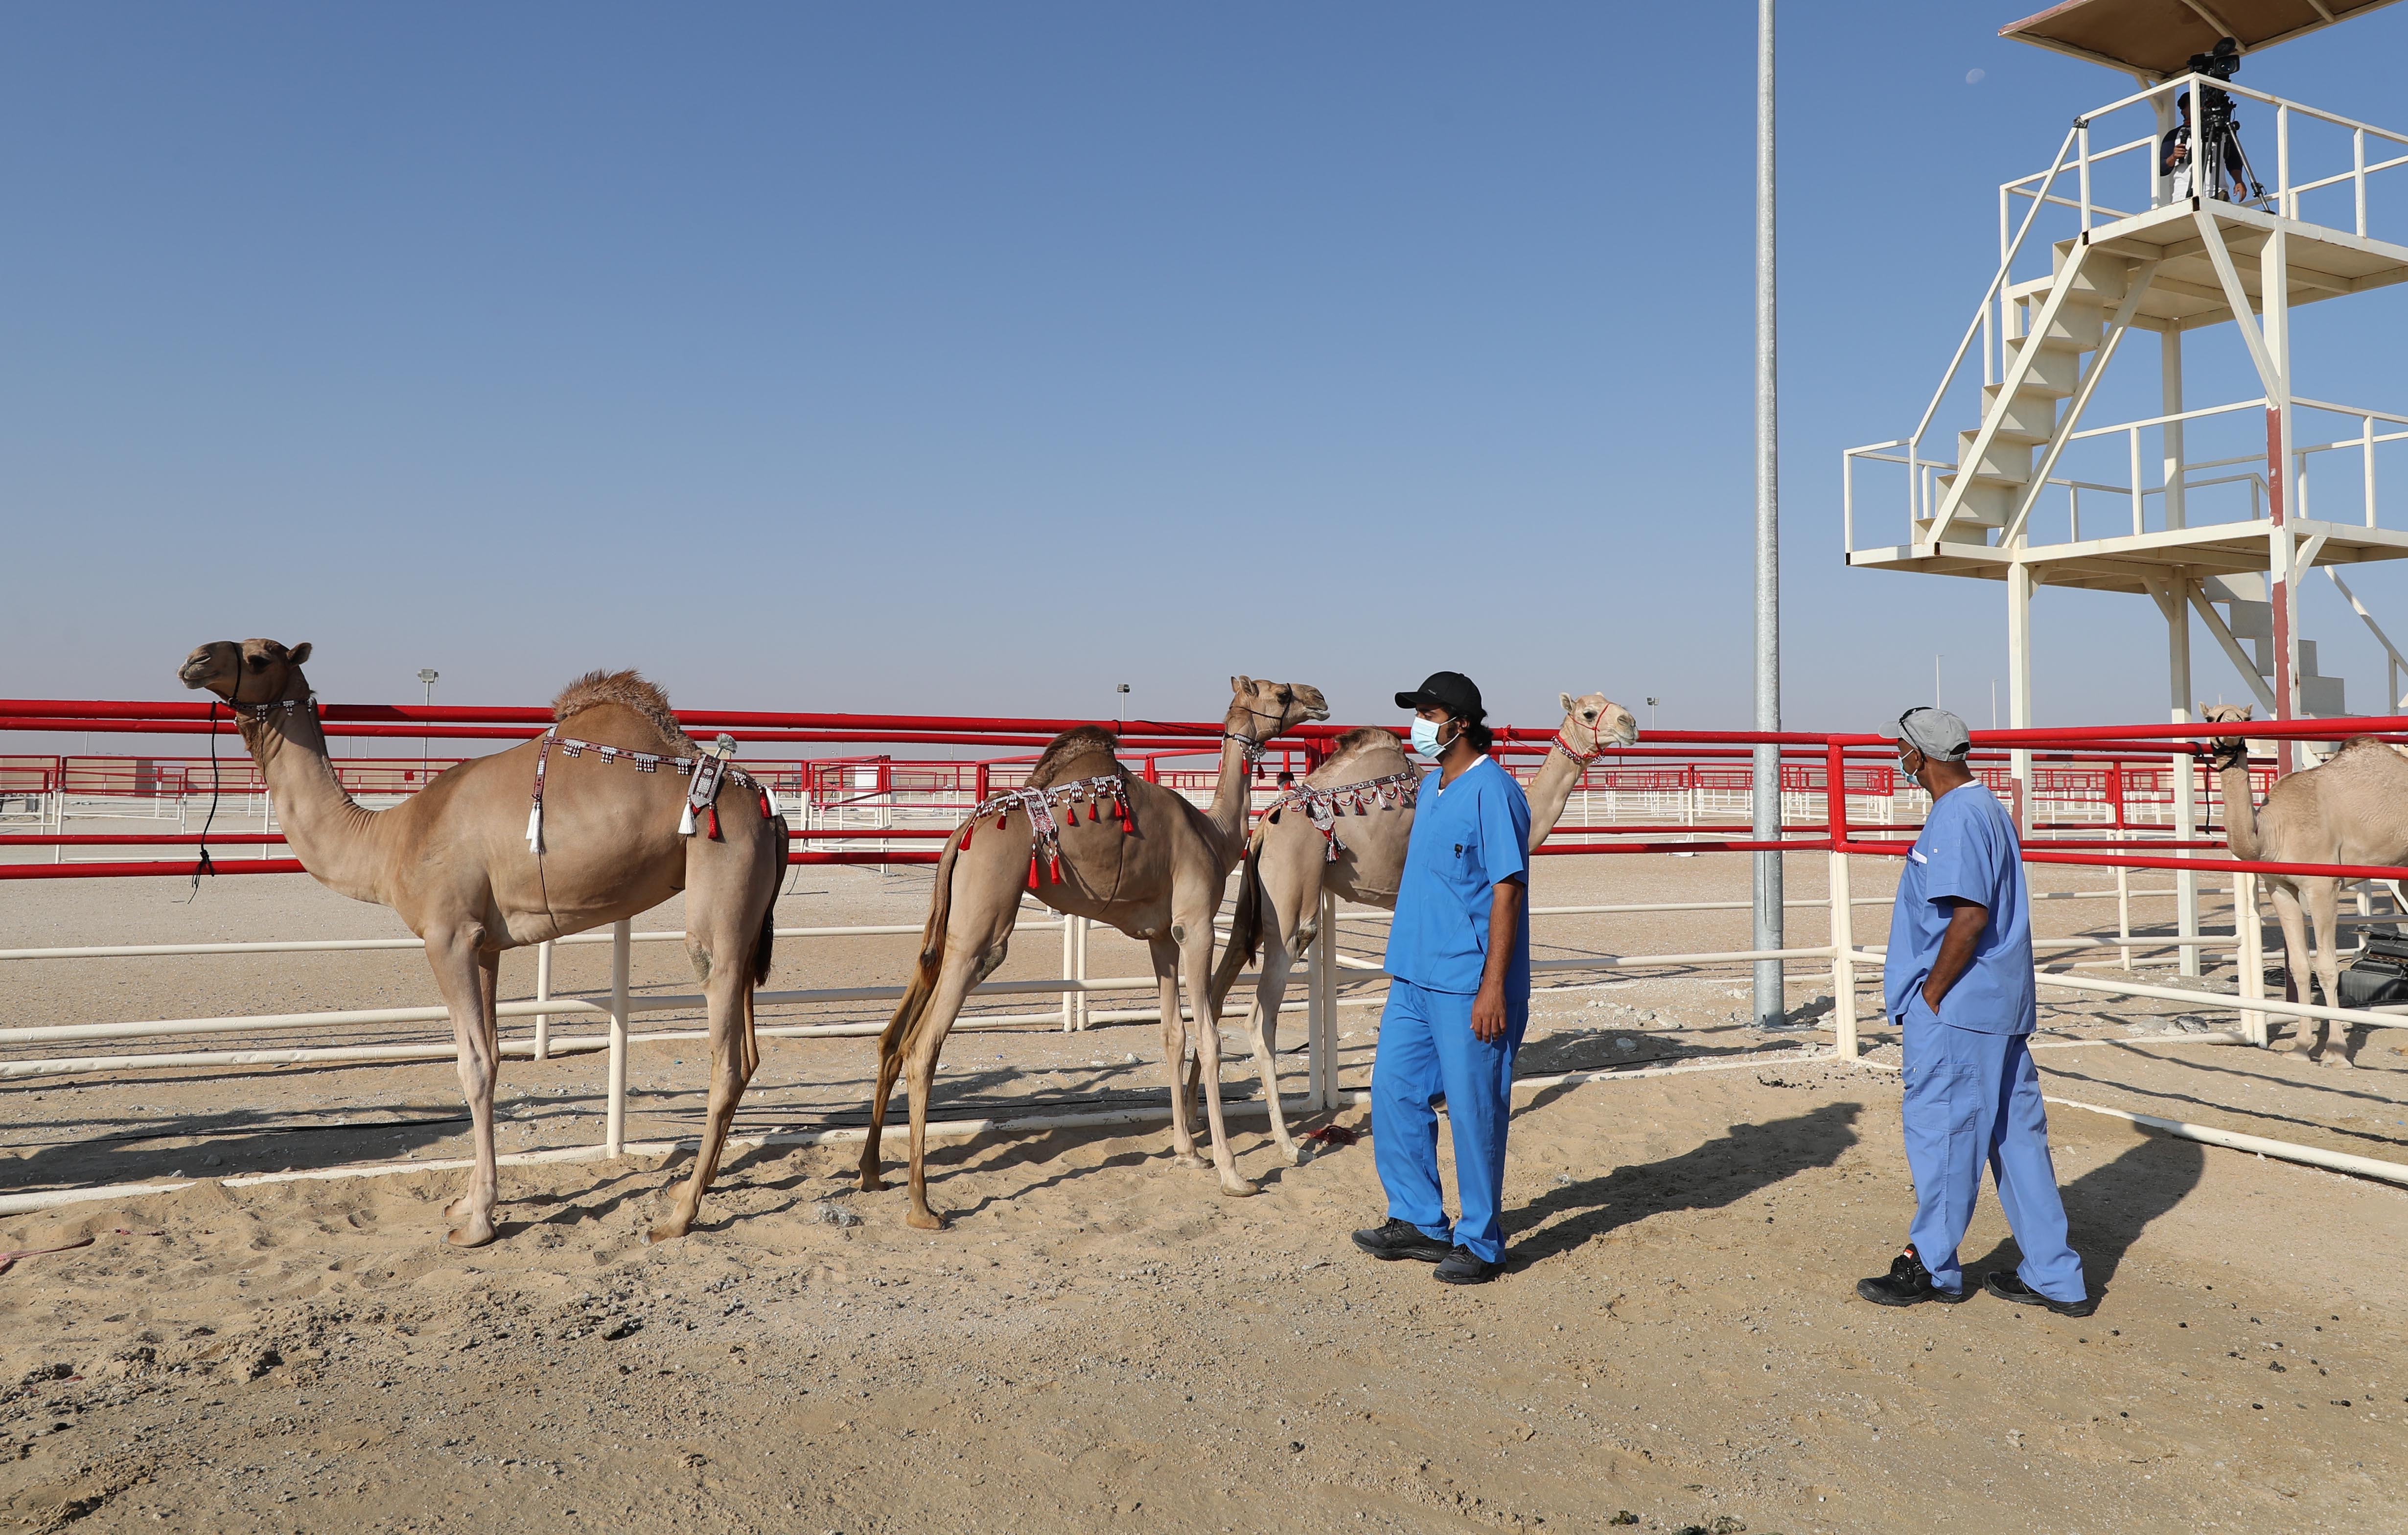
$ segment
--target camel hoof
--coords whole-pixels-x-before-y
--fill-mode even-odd
[[[1301,1166],[1312,1159],[1312,1153],[1300,1144],[1292,1143],[1282,1147],[1282,1154],[1290,1166]]]
[[[947,1223],[944,1217],[925,1209],[915,1208],[907,1212],[906,1221],[908,1226],[916,1229],[935,1231],[946,1229]]]
[[[1220,1186],[1223,1197],[1236,1198],[1253,1197],[1259,1192],[1257,1185],[1251,1182],[1241,1179],[1234,1181],[1224,1180]]]
[[[1175,1153],[1172,1158],[1173,1166],[1183,1169],[1197,1169],[1206,1166],[1205,1161],[1193,1152]]]
[[[445,1207],[444,1213],[447,1218],[456,1220],[466,1219],[471,1212],[473,1206],[471,1197],[464,1194],[456,1198]]]
[[[446,1238],[452,1245],[464,1248],[479,1247],[489,1243],[494,1239],[495,1231],[489,1220],[452,1229]]]
[[[887,1186],[881,1176],[875,1171],[865,1171],[860,1175],[859,1190],[866,1193],[881,1192]]]
[[[691,1220],[673,1217],[654,1225],[646,1233],[645,1241],[648,1246],[675,1240],[685,1236],[691,1228]]]

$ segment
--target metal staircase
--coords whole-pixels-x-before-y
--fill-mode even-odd
[[[2271,712],[2273,705],[2273,683],[2279,660],[2274,649],[2273,605],[2267,599],[2265,578],[2252,573],[2209,578],[2200,583],[2208,602],[2223,609],[2226,633],[2215,638],[2238,642],[2229,653],[2245,677],[2253,674],[2263,681],[2256,689],[2260,704]],[[2302,638],[2297,641],[2299,670],[2295,710],[2299,716],[2313,718],[2347,716],[2344,679],[2322,675],[2318,670],[2316,641]]]

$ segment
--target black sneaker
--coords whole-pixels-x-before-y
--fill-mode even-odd
[[[2098,1303],[2097,1298],[2087,1296],[2077,1301],[2060,1301],[2048,1298],[2026,1284],[2015,1272],[2010,1270],[1991,1271],[1986,1277],[1985,1287],[1991,1293],[2002,1298],[2018,1303],[2043,1306],[2054,1313],[2070,1317],[2087,1317],[2095,1313]]]
[[[1900,1308],[1932,1299],[1946,1304],[1959,1304],[1973,1294],[1970,1285],[1952,1292],[1937,1287],[1911,1243],[1893,1262],[1887,1275],[1859,1280],[1856,1287],[1860,1297],[1877,1304]]]
[[[1446,1258],[1450,1252],[1449,1242],[1430,1237],[1410,1223],[1392,1216],[1377,1227],[1357,1230],[1353,1233],[1352,1241],[1359,1250],[1384,1261],[1406,1259],[1435,1263]]]
[[[1439,1283],[1465,1285],[1488,1283],[1503,1272],[1506,1266],[1501,1262],[1489,1262],[1479,1259],[1467,1247],[1456,1245],[1436,1266],[1433,1276]]]

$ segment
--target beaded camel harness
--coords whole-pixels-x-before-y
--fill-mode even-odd
[[[715,803],[720,789],[729,782],[756,790],[764,821],[774,818],[774,807],[766,787],[731,762],[738,742],[723,732],[712,745],[695,757],[674,757],[558,736],[556,725],[543,732],[535,773],[530,813],[525,835],[530,851],[539,855],[545,851],[542,840],[542,811],[548,756],[554,746],[570,758],[580,758],[590,751],[605,764],[628,761],[641,773],[656,773],[666,768],[692,779],[679,825],[680,836],[694,836],[699,828],[712,840],[723,840]]]
[[[1030,825],[1031,847],[1027,889],[1038,890],[1041,872],[1060,882],[1060,830],[1065,825],[1078,825],[1078,804],[1085,802],[1090,823],[1100,823],[1108,813],[1120,823],[1123,835],[1135,835],[1134,814],[1124,774],[1117,771],[1054,785],[1005,790],[978,805],[964,824],[959,847],[967,852],[981,819],[993,815],[997,832],[1004,828],[1012,811],[1022,811]]]
[[[1302,784],[1285,790],[1266,808],[1263,819],[1276,825],[1283,809],[1293,804],[1302,810],[1326,840],[1326,862],[1335,862],[1345,845],[1338,835],[1336,822],[1347,813],[1368,817],[1376,809],[1412,808],[1415,804],[1421,774],[1411,770],[1356,782],[1322,788]]]

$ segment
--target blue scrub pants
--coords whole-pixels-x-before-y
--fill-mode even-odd
[[[2087,1294],[2080,1258],[2068,1245],[2068,1225],[2047,1144],[2044,1107],[2027,1036],[1983,1032],[1910,1016],[1901,1020],[1904,1054],[1903,1140],[1918,1202],[1909,1238],[1938,1287],[1956,1292],[1966,1283],[1956,1252],[1977,1200],[1985,1161],[1995,1178],[1999,1199],[2024,1257],[2016,1271],[2027,1285],[2054,1300],[2077,1301]]]
[[[1496,1041],[1482,1042],[1470,1031],[1473,995],[1434,991],[1395,979],[1383,1013],[1372,1082],[1375,1166],[1389,1199],[1388,1212],[1436,1239],[1465,1247],[1484,1262],[1501,1262],[1504,1247],[1499,1216],[1513,1063],[1527,1025],[1527,997],[1509,1001],[1507,1032]],[[1460,1221],[1450,1224],[1445,1214],[1437,1157],[1435,1102],[1444,1097],[1455,1156]]]

